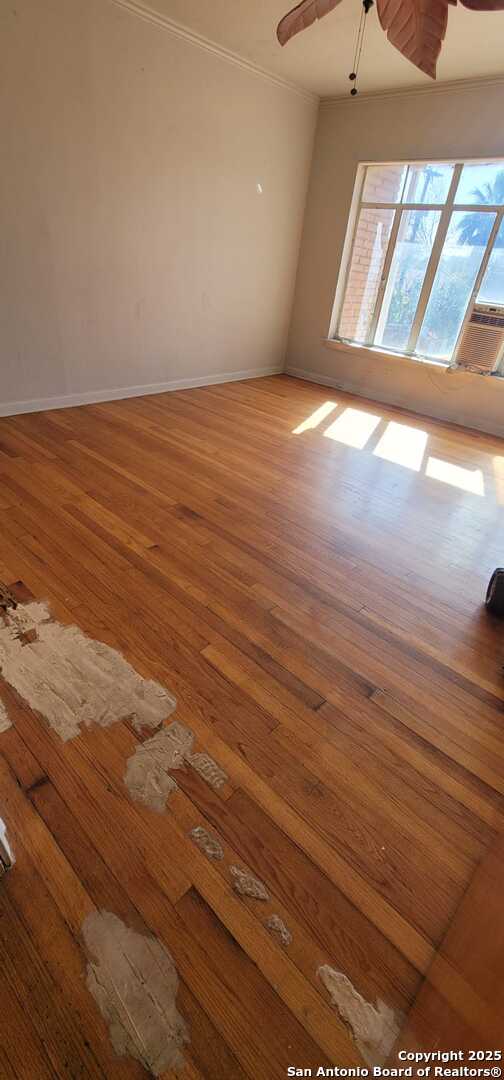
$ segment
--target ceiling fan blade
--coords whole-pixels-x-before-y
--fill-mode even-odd
[[[422,71],[431,77],[436,79],[436,65],[446,31],[449,0],[377,0],[378,15],[382,27],[387,33],[389,41],[409,60]],[[492,0],[482,0],[482,2],[492,2]]]
[[[303,0],[280,21],[277,30],[277,37],[283,47],[293,36],[312,25],[315,21],[330,13],[342,0]]]

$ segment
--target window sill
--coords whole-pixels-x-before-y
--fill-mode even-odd
[[[360,356],[375,359],[381,358],[422,365],[451,372],[450,366],[447,362],[392,352],[371,346],[365,346],[337,339],[330,338],[322,340],[327,347],[338,351],[355,352]]]

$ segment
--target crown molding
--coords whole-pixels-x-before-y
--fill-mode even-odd
[[[141,0],[111,0],[112,3],[139,18],[154,25],[191,45],[211,53],[219,58],[298,96],[310,104],[318,105],[320,99],[317,95],[265,69],[229,50],[215,42],[191,30],[187,27],[156,11],[147,5]]]
[[[393,88],[381,91],[360,93],[352,98],[349,94],[330,97],[322,97],[320,101],[320,109],[327,109],[343,105],[355,105],[361,103],[378,102],[398,98],[407,98],[428,95],[436,95],[448,93],[459,93],[467,91],[497,87],[504,88],[504,76],[497,75],[478,78],[457,80],[402,88]]]

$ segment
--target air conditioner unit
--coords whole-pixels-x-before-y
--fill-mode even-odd
[[[494,305],[479,303],[475,303],[461,333],[452,366],[460,370],[464,370],[486,375],[496,373],[504,352],[504,305]]]

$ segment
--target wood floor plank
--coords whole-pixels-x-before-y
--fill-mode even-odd
[[[29,1018],[26,1002],[19,999],[9,981],[5,966],[0,984],[0,1011],[1,1075],[7,1077],[37,1076],[42,1080],[56,1077],[42,1038]]]
[[[189,775],[177,779],[188,797],[186,806],[177,799],[171,811],[186,827],[203,824],[209,833],[219,838],[225,853],[222,873],[227,876],[229,860],[247,868],[267,885],[270,901],[259,906],[252,900],[247,904],[263,923],[271,912],[279,913],[294,938],[288,954],[320,991],[316,976],[317,967],[338,957],[348,975],[369,997],[378,996],[403,1012],[407,1011],[419,984],[419,975],[331,881],[243,790],[238,789],[226,804],[216,798],[214,793]]]
[[[78,822],[50,782],[32,789],[30,796],[39,814],[57,841],[61,850],[98,908],[114,912],[127,925],[145,932],[139,912],[126,891],[111,873],[109,868]],[[204,1076],[212,1080],[220,1080],[228,1076],[241,1080],[245,1075],[239,1063],[186,984],[182,981],[177,998],[179,1009],[189,1025],[191,1034],[190,1055]]]
[[[5,876],[0,893],[0,901],[4,915],[0,922],[3,951],[8,958],[7,973],[16,996],[25,1004],[29,1004],[28,1013],[50,1055],[55,1074],[60,1076],[67,1061],[70,1075],[100,1077],[136,1076],[135,1068],[125,1073],[115,1060],[103,1022],[84,982],[85,957],[75,938],[80,932],[83,919],[93,908],[92,902],[29,801],[16,785],[13,776],[0,757],[0,773],[3,809],[9,824],[9,839],[16,858],[15,867]],[[88,1036],[95,1026],[100,1030],[100,1037],[91,1044]]]
[[[299,705],[276,681],[260,674],[255,663],[225,642],[223,647],[207,646],[202,654],[229,679],[241,688],[277,720],[276,739],[284,739],[287,746],[292,747],[298,738],[304,746],[300,754],[307,763],[313,760],[329,785],[336,784],[338,790],[346,783],[354,791],[366,782],[365,774],[374,779],[386,793],[386,806],[376,791],[382,811],[393,809],[392,802],[397,800],[397,810],[407,830],[409,821],[404,819],[404,799],[411,810],[411,826],[415,828],[415,815],[419,816],[416,838],[423,842],[429,834],[427,821],[444,837],[475,859],[481,856],[481,845],[471,843],[470,820],[465,815],[463,827],[458,827],[459,810],[441,799],[444,812],[437,813],[432,801],[436,794],[432,784],[422,785],[415,769],[409,769],[404,756],[400,759],[387,754],[382,742],[379,759],[374,758],[371,742],[362,753],[356,740],[348,735],[343,723],[344,718],[338,710],[324,704],[323,709],[301,711]],[[361,718],[374,718],[373,703],[363,697],[352,709],[352,725]],[[356,758],[358,758],[359,777],[354,776]],[[372,800],[371,788],[367,787],[367,798]],[[492,822],[496,818],[492,810]],[[488,840],[488,831],[483,838]]]
[[[293,1017],[277,1011],[274,994],[259,977],[258,971],[245,952],[225,930],[209,906],[195,890],[191,890],[177,904],[177,910],[188,927],[197,934],[216,969],[224,973],[222,977],[234,988],[238,1001],[247,1017],[248,1043],[247,1047],[248,1067],[252,1073],[256,1070],[266,1076],[284,1078],[288,1066],[294,1060],[304,1068],[328,1067],[331,1059],[301,1038]],[[266,1026],[271,1033],[271,1044],[263,1039],[262,1032]],[[344,1062],[357,1061],[357,1056],[350,1053]],[[274,1049],[274,1055],[270,1051],[270,1044]]]
[[[317,830],[268,784],[248,762],[245,755],[235,752],[221,736],[212,732],[197,716],[191,715],[192,728],[198,732],[211,754],[234,779],[237,785],[242,788],[274,819],[281,829],[342,891],[403,954],[418,970],[424,972],[432,956],[432,947],[425,936],[403,918],[388,901],[380,896],[365,875],[361,874],[332,847]]]

